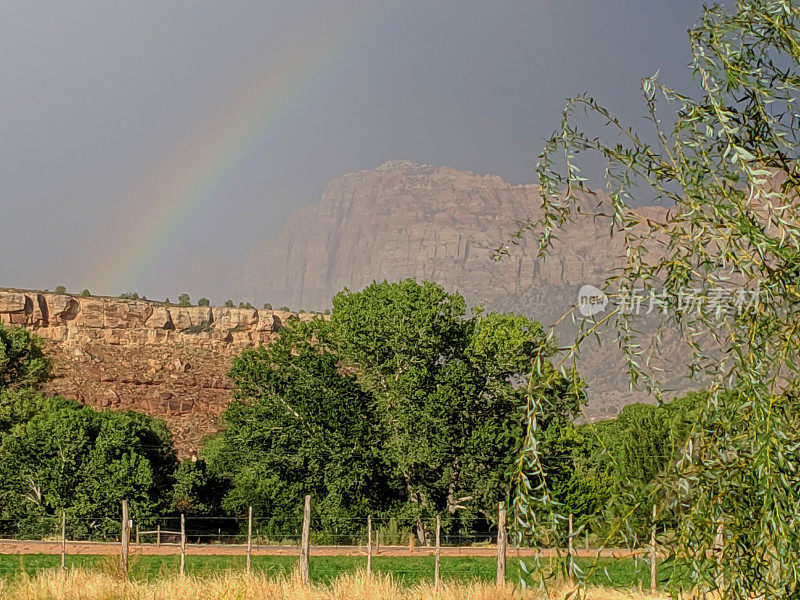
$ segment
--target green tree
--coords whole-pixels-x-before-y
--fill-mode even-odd
[[[0,394],[7,389],[16,389],[24,387],[36,387],[48,378],[50,371],[50,362],[43,352],[41,340],[34,334],[22,327],[8,328],[0,322]]]
[[[223,411],[220,431],[203,449],[212,473],[230,481],[230,490],[223,500],[224,509],[240,513],[252,505],[256,515],[267,515],[259,524],[260,530],[275,534],[291,532],[300,526],[298,509],[306,493],[315,497],[315,526],[318,531],[349,533],[361,528],[368,514],[378,515],[393,503],[392,491],[387,488],[387,469],[380,447],[381,433],[379,420],[375,417],[371,397],[359,388],[353,376],[342,373],[339,368],[340,357],[328,346],[329,324],[319,321],[308,323],[294,321],[285,325],[278,340],[271,345],[245,350],[235,358],[230,375],[236,386],[235,401]]]
[[[66,287],[62,285],[60,285],[55,288],[55,293],[58,294],[66,294],[67,292]]]
[[[235,306],[233,301],[229,299],[224,302],[224,307],[229,307],[231,308]]]
[[[429,522],[437,514],[443,515],[448,528],[458,519],[460,529],[469,530],[495,518],[497,502],[507,496],[508,476],[521,430],[520,407],[525,390],[519,383],[537,356],[547,356],[555,350],[545,338],[540,324],[521,316],[477,312],[468,319],[462,296],[448,294],[438,285],[411,281],[375,284],[358,293],[343,292],[335,298],[332,319],[288,320],[274,344],[244,351],[235,359],[230,375],[235,383],[235,401],[222,413],[222,431],[205,445],[204,454],[213,473],[231,482],[222,506],[237,513],[252,505],[258,514],[271,515],[259,528],[276,533],[298,526],[298,507],[304,494],[315,496],[316,531],[349,533],[362,527],[367,515],[390,517],[402,527],[413,525],[422,544],[427,542]],[[552,389],[549,423],[554,431],[569,422],[584,399],[581,382],[565,374]],[[547,375],[553,366],[542,358]]]
[[[190,297],[187,293],[183,293],[178,296],[179,301],[178,306],[183,307],[187,307],[191,306]]]
[[[206,307],[210,306],[210,302],[208,298],[203,297],[198,300],[198,306]]]
[[[0,438],[0,513],[6,528],[5,535],[41,536],[52,532],[61,508],[66,510],[71,535],[80,536],[93,535],[104,536],[118,533],[119,506],[122,499],[129,499],[133,516],[145,525],[168,509],[168,497],[163,493],[171,488],[175,461],[171,436],[163,423],[141,414],[131,412],[97,411],[61,397],[45,398],[23,390],[5,398],[23,405],[10,410],[18,419]]]
[[[709,389],[692,431],[692,441],[648,501],[661,499],[662,511],[673,511],[679,521],[676,535],[662,541],[673,554],[678,568],[692,573],[698,598],[725,585],[725,598],[795,597],[800,586],[800,523],[797,519],[800,493],[797,367],[800,356],[800,301],[796,286],[800,225],[797,99],[800,88],[800,6],[788,0],[738,0],[734,8],[723,5],[708,6],[689,36],[699,93],[681,94],[660,84],[654,76],[641,80],[645,106],[656,135],[651,144],[589,96],[581,95],[567,102],[559,129],[548,141],[538,163],[544,218],[525,227],[539,233],[539,249],[547,255],[554,237],[586,207],[586,193],[592,193],[613,230],[624,242],[624,263],[600,288],[613,299],[634,287],[658,295],[664,310],[647,324],[620,301],[596,319],[583,319],[570,353],[574,357],[581,341],[610,328],[626,355],[631,380],[662,399],[662,375],[649,359],[660,354],[665,331],[677,332],[690,349],[685,371]],[[515,508],[519,534],[529,534],[552,522],[560,510],[546,494],[535,441],[541,407],[538,389],[533,388],[527,412],[525,442],[516,474]],[[606,195],[593,194],[578,160],[594,152],[606,163]],[[585,134],[580,118],[595,116],[611,130],[611,137]],[[671,208],[657,217],[639,209],[642,198],[656,198]],[[693,292],[692,310],[686,310],[686,290]],[[661,115],[662,99],[669,103],[669,116]]]
[[[516,384],[537,359],[545,377],[553,370],[546,358],[555,350],[543,334],[541,324],[517,315],[479,314],[467,320],[465,301],[459,294],[449,294],[435,283],[407,280],[397,283],[374,283],[358,293],[344,291],[334,296],[331,323],[344,364],[354,371],[362,388],[374,396],[380,418],[388,434],[383,446],[406,495],[405,516],[413,519],[420,542],[424,543],[428,535],[426,525],[434,515],[446,510],[450,516],[461,510],[467,515],[492,511],[503,494],[503,477],[519,435],[519,412],[524,390]],[[577,411],[584,398],[578,377],[554,375],[548,399],[552,402],[548,416],[553,421]]]
[[[178,512],[188,515],[218,516],[223,514],[221,506],[226,487],[223,480],[213,475],[204,460],[193,461],[186,460],[180,462],[174,474],[175,482],[172,491],[171,507]]]
[[[84,297],[90,297],[91,295],[90,291],[87,289],[85,289],[81,292],[81,296]]]
[[[272,310],[272,306],[270,302],[269,304],[268,302],[264,304],[263,307],[266,310]]]

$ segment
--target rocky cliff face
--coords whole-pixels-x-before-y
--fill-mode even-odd
[[[330,305],[331,297],[345,286],[357,290],[375,280],[407,278],[436,281],[449,289],[460,291],[471,303],[480,303],[496,309],[550,311],[566,290],[602,279],[609,267],[609,256],[620,252],[608,235],[607,224],[587,218],[581,224],[581,232],[558,247],[555,258],[542,263],[524,239],[507,260],[493,261],[492,252],[518,228],[519,221],[539,216],[538,186],[530,185],[513,186],[496,176],[483,176],[446,167],[435,168],[404,161],[392,161],[374,170],[348,174],[330,183],[318,205],[296,211],[283,231],[254,250],[244,270],[242,290],[246,297],[269,300],[297,308],[321,309]]]
[[[269,343],[274,340],[284,322],[290,318],[311,319],[313,315],[280,311],[218,307],[176,307],[153,302],[78,296],[0,289],[0,323],[24,326],[45,339],[46,349],[54,361],[53,377],[45,386],[45,392],[74,398],[93,407],[141,410],[165,419],[175,437],[179,453],[186,455],[199,448],[201,439],[215,430],[218,415],[231,399],[232,384],[227,378],[233,354],[246,347]]]
[[[316,310],[329,306],[331,297],[342,288],[360,289],[374,280],[396,280],[408,277],[436,281],[449,290],[461,292],[471,304],[484,304],[488,309],[522,312],[549,325],[576,301],[581,284],[599,284],[624,259],[620,239],[609,236],[609,220],[592,216],[597,199],[585,198],[586,213],[561,234],[551,257],[543,262],[537,258],[534,237],[529,234],[500,262],[492,260],[493,251],[510,237],[526,217],[535,220],[540,216],[539,188],[534,185],[510,185],[498,176],[483,176],[446,167],[434,167],[395,160],[375,169],[346,175],[329,183],[319,204],[294,212],[284,230],[255,249],[242,274],[242,297]],[[620,355],[589,347],[583,354],[582,373],[590,383],[589,415],[602,416],[614,414],[621,406],[644,397],[630,393]],[[642,210],[658,217],[665,209],[650,206]]]

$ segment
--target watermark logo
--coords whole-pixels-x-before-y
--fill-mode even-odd
[[[646,315],[656,312],[662,313],[677,312],[687,315],[695,314],[718,318],[723,315],[740,314],[745,312],[758,310],[760,303],[759,289],[731,289],[715,288],[707,289],[685,288],[669,293],[653,289],[633,288],[623,288],[609,295],[592,284],[585,284],[579,289],[577,307],[583,317],[592,317],[604,311],[611,302],[616,310],[623,314]]]
[[[594,285],[586,284],[580,288],[578,296],[578,311],[585,317],[591,317],[603,311],[609,302],[608,296],[601,290]]]

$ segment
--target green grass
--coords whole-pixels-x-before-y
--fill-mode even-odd
[[[629,559],[601,559],[589,579],[589,583],[626,588],[635,587],[641,582],[645,588],[649,585],[649,564]],[[433,579],[434,561],[433,556],[381,557],[373,557],[373,571],[383,573],[390,573],[401,584],[411,584]],[[441,557],[442,579],[463,581],[476,580],[490,582],[495,579],[496,559],[492,557]],[[365,557],[341,556],[311,556],[310,575],[313,582],[328,583],[340,575],[365,568]],[[13,578],[23,573],[31,575],[43,570],[57,568],[60,563],[60,556],[39,554],[16,555],[0,554],[0,577]],[[137,580],[151,580],[178,572],[179,559],[177,555],[160,556],[143,555],[130,558],[130,577]],[[193,556],[186,556],[186,574],[203,577],[228,570],[245,570],[245,556]],[[290,556],[253,556],[252,567],[254,571],[275,575],[289,575],[294,567],[298,558]],[[76,555],[67,557],[67,566],[117,572],[118,556]],[[519,576],[519,562],[509,556],[507,572],[509,581],[517,581]],[[578,566],[585,570],[590,569],[593,561],[579,558]],[[528,568],[534,568],[533,559],[527,559]]]

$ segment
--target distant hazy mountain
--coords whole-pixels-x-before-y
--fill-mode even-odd
[[[543,263],[537,258],[532,234],[511,250],[510,256],[499,262],[492,259],[493,250],[507,240],[522,220],[540,215],[538,187],[534,185],[510,185],[500,177],[393,160],[373,170],[348,174],[329,183],[319,204],[295,211],[282,231],[259,245],[251,254],[241,275],[240,296],[260,303],[284,304],[294,309],[321,310],[330,306],[330,298],[342,288],[359,289],[375,280],[396,280],[408,277],[435,281],[452,291],[460,291],[471,304],[481,304],[492,310],[523,312],[548,325],[574,303],[581,284],[599,284],[622,259],[620,240],[609,235],[609,221],[588,215],[582,217],[561,235],[553,256]],[[582,373],[590,383],[590,417],[612,414],[626,404],[645,397],[629,392],[619,356],[612,350],[587,348],[582,357]],[[664,208],[648,207],[643,210],[660,215]],[[592,207],[592,198],[586,198],[587,207]]]

